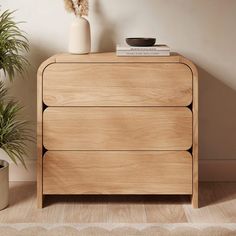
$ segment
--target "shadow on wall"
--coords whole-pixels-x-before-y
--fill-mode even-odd
[[[204,160],[209,159],[219,159],[223,160],[230,159],[236,159],[236,91],[229,87],[213,76],[201,68],[198,67],[199,77],[199,158]]]
[[[105,12],[101,6],[101,2],[100,4],[99,0],[95,0],[94,3],[94,13],[96,16],[102,28],[101,29],[98,45],[98,51],[101,52],[108,52],[115,51],[116,45],[116,27],[115,23],[109,23],[109,21],[107,17]]]

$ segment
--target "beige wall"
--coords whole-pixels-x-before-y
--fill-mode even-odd
[[[193,61],[199,68],[200,98],[200,143],[201,175],[203,179],[211,179],[208,173],[214,172],[214,166],[218,166],[217,172],[223,172],[213,178],[218,179],[223,178],[227,172],[227,166],[236,165],[236,45],[236,30],[235,26],[236,18],[236,0],[231,0],[110,0],[90,0],[90,14],[89,18],[92,29],[92,51],[110,51],[115,49],[116,42],[122,42],[125,37],[132,36],[147,36],[156,37],[159,43],[167,43],[175,51],[181,53]],[[29,56],[32,65],[29,69],[29,78],[25,80],[19,79],[12,86],[12,93],[20,99],[26,106],[26,115],[34,121],[36,120],[36,70],[40,63],[52,54],[67,50],[68,29],[73,17],[65,12],[63,6],[63,0],[4,0],[1,4],[3,8],[18,9],[15,19],[28,21],[24,26],[32,47]],[[31,145],[31,160],[29,160],[29,172],[22,171],[14,175],[15,179],[30,178],[34,175],[34,161],[36,157],[35,145]],[[209,172],[205,168],[211,168]],[[222,170],[219,166],[223,166]]]

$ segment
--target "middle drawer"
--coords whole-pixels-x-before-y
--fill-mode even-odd
[[[192,145],[192,113],[188,108],[180,107],[90,107],[48,107],[43,114],[43,144],[47,150],[188,150]]]

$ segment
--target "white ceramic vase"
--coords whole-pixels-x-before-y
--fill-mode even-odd
[[[91,40],[90,25],[87,19],[84,18],[80,16],[77,16],[75,20],[72,23],[70,28],[69,47],[69,53],[76,54],[86,54],[90,52],[91,50]]]
[[[1,210],[7,207],[9,203],[9,163],[7,161],[1,160],[0,161],[0,210]]]

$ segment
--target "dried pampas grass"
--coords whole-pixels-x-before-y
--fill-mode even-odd
[[[71,0],[64,0],[65,5],[65,9],[69,12],[74,12],[74,9],[73,4]]]
[[[64,0],[66,10],[69,12],[73,12],[74,14],[80,16],[84,16],[82,15],[86,16],[88,15],[89,7],[88,0]]]

